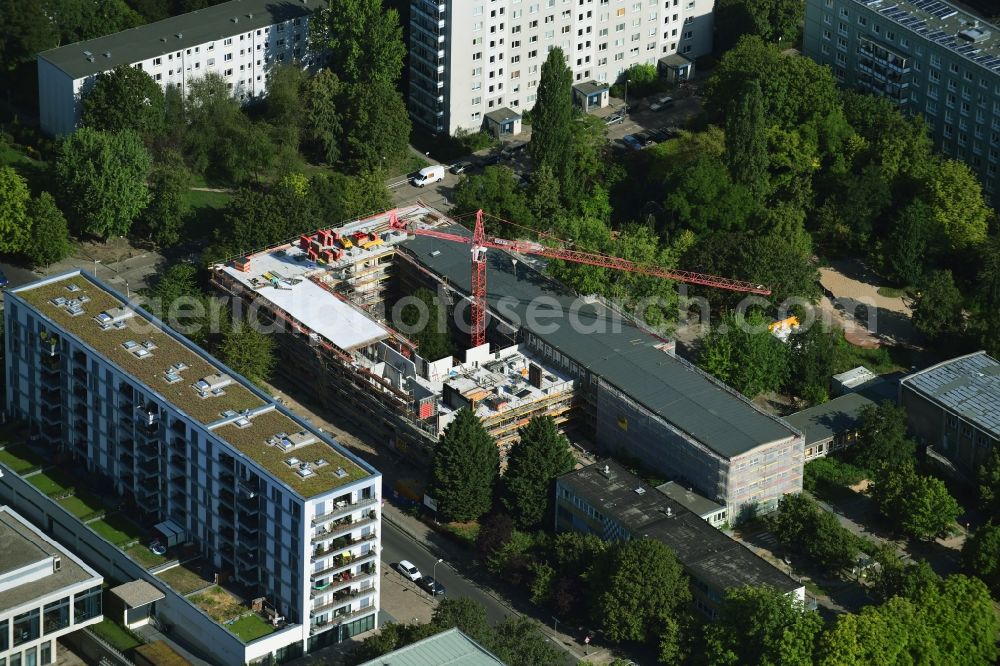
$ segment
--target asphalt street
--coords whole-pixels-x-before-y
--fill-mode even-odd
[[[395,564],[404,559],[409,560],[425,575],[436,574],[436,578],[446,589],[446,596],[453,598],[458,597],[470,598],[483,606],[486,610],[488,620],[493,624],[499,623],[511,615],[511,611],[504,605],[455,571],[446,560],[442,562],[434,569],[436,558],[422,545],[404,533],[388,521],[382,521],[381,557],[384,567],[389,570],[388,576],[403,578],[395,568]],[[405,622],[408,618],[396,618]]]

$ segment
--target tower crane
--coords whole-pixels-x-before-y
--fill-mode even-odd
[[[481,209],[476,212],[476,223],[471,237],[464,236],[439,230],[416,227],[399,218],[395,210],[390,213],[390,229],[410,234],[470,245],[472,254],[471,346],[476,347],[486,343],[486,249],[497,249],[521,254],[538,256],[647,275],[699,285],[741,292],[770,295],[772,290],[761,284],[687,271],[662,268],[604,254],[557,247],[549,247],[533,241],[504,239],[486,234],[483,222],[484,214]]]

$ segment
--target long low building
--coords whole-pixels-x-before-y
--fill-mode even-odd
[[[623,454],[725,506],[731,520],[738,520],[743,512],[754,508],[765,511],[773,508],[782,495],[802,490],[803,436],[779,418],[764,413],[743,396],[692,365],[668,353],[668,343],[596,302],[586,302],[534,270],[526,259],[491,249],[487,254],[488,302],[491,314],[487,337],[499,346],[521,341],[546,363],[575,377],[580,385],[582,427],[606,454]],[[398,260],[402,294],[418,286],[447,285],[456,304],[464,302],[471,290],[470,256],[467,245],[419,236],[404,242]],[[436,230],[468,236],[470,231],[445,219],[433,222]]]
[[[242,101],[257,99],[266,92],[268,75],[273,66],[308,61],[308,24],[311,14],[324,4],[324,0],[232,0],[138,27],[45,51],[37,59],[40,122],[42,130],[52,136],[73,132],[80,118],[82,96],[93,86],[96,76],[120,66],[134,67],[148,73],[162,88],[176,87],[185,97],[192,81],[214,72],[224,78],[234,97]]]
[[[647,538],[659,540],[670,548],[689,575],[696,608],[709,617],[713,617],[726,590],[739,587],[768,585],[801,601],[806,600],[803,586],[744,546],[710,525],[707,521],[667,495],[653,488],[615,462],[607,459],[559,477],[556,482],[556,531],[569,530],[593,534],[608,540]]]

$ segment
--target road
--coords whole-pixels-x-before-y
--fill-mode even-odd
[[[425,575],[436,573],[437,580],[446,587],[446,596],[453,598],[460,597],[471,598],[485,608],[488,620],[495,625],[506,619],[512,613],[507,607],[455,571],[447,562],[442,562],[434,569],[435,557],[422,545],[404,533],[388,521],[383,520],[382,525],[381,557],[384,567],[390,571],[387,575],[399,580],[405,579],[396,571],[394,565],[403,559],[409,560]],[[401,621],[405,621],[409,618],[396,618]],[[419,587],[419,594],[425,594]]]

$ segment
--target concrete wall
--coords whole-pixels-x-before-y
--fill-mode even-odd
[[[69,75],[42,58],[38,58],[37,63],[40,126],[43,132],[56,136],[73,132],[77,121],[77,106],[75,98],[74,82]]]

